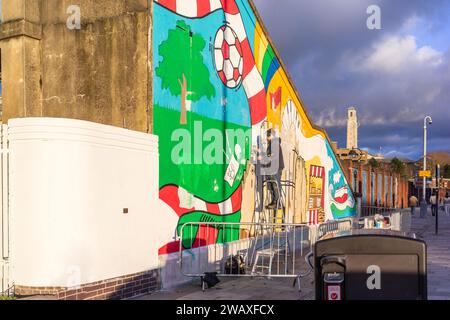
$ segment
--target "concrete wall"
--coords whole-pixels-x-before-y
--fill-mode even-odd
[[[282,176],[295,184],[299,191],[295,193],[292,186],[286,191],[288,220],[313,224],[356,215],[356,202],[340,163],[324,130],[314,125],[258,15],[251,0],[205,0],[202,6],[196,7],[197,1],[153,0],[153,35],[154,133],[160,137],[160,198],[172,208],[171,216],[179,220],[173,227],[174,231],[186,222],[210,221],[219,222],[241,222],[259,221],[258,214],[269,201],[261,186],[262,179],[253,178],[247,163],[259,157],[254,150],[266,150],[266,129],[273,129],[280,138],[285,167]],[[202,239],[199,231],[193,235],[196,241],[208,244],[236,241],[247,235],[236,228],[227,239],[221,239],[214,229]],[[159,250],[162,255],[178,251],[179,243],[173,241]],[[229,131],[238,136],[237,132],[249,132],[241,139],[230,138]],[[204,161],[204,155],[215,154],[214,161]],[[208,137],[214,133],[214,139]]]
[[[150,76],[151,68],[151,15],[152,1],[143,0],[3,0],[3,15],[4,23],[0,27],[0,47],[2,51],[4,111],[3,123],[12,118],[25,117],[57,117],[79,119],[117,126],[144,132],[151,132],[151,101],[152,89]],[[81,10],[81,29],[71,30],[67,26],[67,21],[70,15],[67,10],[70,5],[78,5]]]
[[[167,213],[158,198],[158,140],[155,136],[123,129],[76,120],[39,118],[9,120],[10,176],[11,277],[17,286],[48,286],[70,287],[159,268],[158,248],[171,238],[173,222],[166,218]],[[128,208],[128,214],[123,213],[124,208]]]

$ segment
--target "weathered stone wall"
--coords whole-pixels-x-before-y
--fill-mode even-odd
[[[0,46],[2,50],[2,57],[4,92],[4,103],[3,122],[16,117],[60,117],[86,120],[146,132],[151,132],[151,41],[151,9],[152,1],[141,0],[3,0],[3,24],[0,28]],[[81,29],[71,30],[67,26],[67,20],[70,15],[67,10],[70,5],[78,5],[81,10]]]

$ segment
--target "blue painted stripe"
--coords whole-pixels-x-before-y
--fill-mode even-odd
[[[267,91],[271,81],[277,71],[280,67],[280,65],[277,59],[275,58],[274,58],[271,63],[269,68],[267,72],[267,75],[265,81],[265,85],[266,91]]]

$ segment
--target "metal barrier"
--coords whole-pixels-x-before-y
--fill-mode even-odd
[[[326,234],[350,230],[353,226],[353,219],[343,219],[330,221],[316,226],[310,226],[305,224],[283,223],[249,223],[239,222],[233,223],[221,222],[190,222],[181,226],[179,230],[180,249],[179,254],[179,265],[181,274],[188,277],[197,277],[201,278],[203,290],[205,288],[203,278],[208,274],[223,277],[256,277],[279,278],[293,278],[301,289],[300,279],[310,274],[313,269],[311,262],[313,244]],[[239,239],[241,229],[246,229],[251,237]],[[207,245],[211,235],[218,240],[211,244]],[[305,251],[310,251],[305,256]]]
[[[246,223],[238,222],[234,223],[222,222],[189,222],[179,227],[179,238],[180,242],[179,259],[180,272],[186,277],[200,277],[202,282],[202,288],[205,288],[204,276],[210,274],[222,277],[256,277],[279,278],[293,278],[297,281],[300,290],[300,279],[311,272],[311,265],[303,261],[311,256],[304,255],[305,249],[310,249],[310,227],[304,224],[282,223]],[[251,237],[239,239],[241,229],[246,229]],[[214,239],[213,244],[207,244],[210,239]]]
[[[384,207],[374,206],[362,206],[361,209],[360,217],[367,217],[372,216],[377,214],[386,215],[395,212],[400,210],[397,208]]]
[[[343,231],[347,231],[352,229],[353,227],[353,220],[351,219],[342,219],[340,220],[334,220],[323,223],[318,226],[318,229],[316,233],[316,238],[314,242],[314,243],[318,240],[324,236],[329,233],[333,233]]]

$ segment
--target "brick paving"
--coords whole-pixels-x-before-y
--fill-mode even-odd
[[[293,283],[292,279],[279,279],[247,278],[222,279],[220,283],[214,287],[206,290],[202,292],[199,279],[195,280],[190,283],[171,290],[163,291],[153,294],[137,298],[135,300],[314,300],[314,293],[312,275],[310,277],[303,279],[301,292],[298,291],[297,287],[293,287]]]
[[[415,233],[420,238],[426,241],[427,245],[427,251],[428,257],[427,261],[428,273],[428,298],[431,300],[450,300],[450,216],[446,216],[444,212],[440,210],[439,217],[439,228],[437,236],[435,233],[435,217],[432,216],[429,208],[426,218],[420,218],[418,213],[413,217],[411,231]]]
[[[200,282],[197,278],[192,282],[176,288],[137,298],[143,300],[159,300],[163,299],[188,300],[271,300],[279,299],[286,300],[314,300],[314,284],[313,273],[302,281],[302,291],[300,292],[292,286],[292,279],[274,279],[250,278],[229,279],[223,280],[215,287],[202,292]],[[417,237],[425,240],[427,244],[428,262],[428,299],[433,300],[450,300],[450,216],[446,216],[441,210],[439,214],[439,231],[437,236],[435,232],[435,217],[432,216],[429,208],[426,218],[420,218],[418,210],[412,218],[411,231],[415,233]]]
[[[179,287],[135,298],[137,300],[314,300],[314,283],[313,274],[311,274],[302,280],[302,288],[301,293],[293,286],[293,279],[237,278],[222,279],[219,284],[202,292],[199,278]],[[417,237],[425,240],[427,244],[428,264],[428,299],[433,300],[450,300],[450,216],[446,216],[442,210],[439,214],[439,233],[435,235],[435,217],[432,216],[429,208],[426,218],[420,218],[418,210],[412,218],[411,231],[415,233]],[[54,297],[46,297],[38,296],[27,299],[54,299]],[[306,270],[304,265],[302,272]]]
[[[289,278],[273,278],[269,279],[256,277],[226,278],[220,278],[221,282],[214,287],[202,291],[199,278],[195,279],[191,282],[173,289],[165,290],[152,294],[136,298],[136,300],[314,300],[314,276],[312,272],[309,276],[302,278],[301,285],[301,290],[299,293],[297,285],[293,287],[293,279]],[[307,271],[306,262],[301,263],[301,272],[303,273]]]

